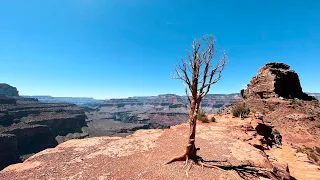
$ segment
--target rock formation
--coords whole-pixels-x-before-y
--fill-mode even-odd
[[[70,133],[82,132],[81,128],[85,126],[86,125],[85,118],[86,118],[85,114],[73,114],[67,113],[61,112],[63,113],[47,112],[42,112],[44,113],[30,115],[25,118],[23,118],[23,121],[28,124],[36,125],[37,124],[41,125],[45,125],[51,128],[53,135],[56,136],[61,135],[59,136],[64,136]]]
[[[22,155],[38,152],[44,149],[49,148],[55,147],[58,144],[49,126],[37,125],[30,125],[23,123],[18,123],[5,128],[0,128],[0,133],[3,134],[8,134],[15,135],[17,140],[17,146],[19,154]]]
[[[274,97],[281,97],[289,99],[293,99],[296,98],[306,100],[315,100],[315,98],[308,95],[302,91],[298,74],[294,70],[290,70],[290,66],[283,63],[268,63],[259,70],[257,75],[254,77],[252,79],[246,90],[242,91],[243,97],[248,98],[247,97],[264,99]]]
[[[19,96],[19,94],[17,90],[17,88],[16,88],[4,83],[0,83],[0,96]]]
[[[292,145],[292,147],[299,149],[307,155],[311,163],[320,165],[320,152],[316,151],[320,149],[320,105],[319,101],[303,92],[298,75],[287,65],[282,63],[269,63],[262,67],[256,76],[252,78],[252,79],[246,90],[241,90],[241,94],[246,105],[250,108],[251,112],[255,112],[266,123],[271,124],[271,126],[278,130],[276,133],[271,135],[268,139],[272,139],[288,143]],[[259,127],[262,129],[266,129],[265,133],[270,134],[271,129],[267,130],[264,125]],[[223,112],[230,112],[231,107]]]
[[[18,147],[17,138],[15,135],[11,134],[0,134],[0,170],[9,165],[12,164],[16,163],[21,162],[19,155]]]
[[[10,164],[20,161],[19,156],[27,156],[30,154],[38,152],[47,148],[55,147],[58,143],[56,139],[57,136],[66,136],[72,133],[83,133],[82,128],[86,126],[86,115],[82,109],[72,104],[66,103],[41,103],[36,99],[19,97],[16,89],[6,84],[1,84],[0,89],[1,93],[5,92],[5,96],[0,96],[0,140],[1,144],[0,151],[0,169],[1,169]],[[84,135],[83,134],[79,134],[81,139]]]

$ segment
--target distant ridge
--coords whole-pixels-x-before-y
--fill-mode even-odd
[[[30,98],[35,98],[39,100],[41,102],[47,103],[60,102],[65,102],[72,103],[78,105],[93,104],[97,104],[101,103],[106,100],[96,99],[95,99],[91,97],[55,97],[48,95],[34,95],[30,96],[28,95],[24,95],[21,97]],[[110,98],[113,99],[136,99],[140,99],[153,97],[166,96],[178,96],[184,98],[186,98],[186,96],[181,96],[174,94],[159,94],[161,95],[153,96],[136,96],[125,98]],[[225,98],[234,96],[236,97],[240,97],[240,93],[231,93],[229,94],[209,94],[208,93],[207,98],[212,97],[216,97],[218,96],[225,97]],[[320,100],[320,93],[307,93],[308,95],[313,96],[319,100]]]

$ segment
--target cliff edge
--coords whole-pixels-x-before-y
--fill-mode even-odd
[[[202,168],[195,165],[190,169],[187,177],[183,162],[178,162],[167,165],[163,165],[164,162],[184,151],[189,128],[187,124],[182,124],[163,130],[138,130],[132,135],[125,137],[100,137],[77,140],[71,140],[63,143],[54,148],[44,150],[31,157],[22,163],[9,166],[0,172],[0,179],[49,179],[53,178],[58,179],[62,178],[67,179],[184,179],[188,178],[193,179],[241,179],[237,171],[229,170]],[[262,138],[256,128],[261,121],[253,117],[242,120],[239,118],[233,118],[229,115],[216,117],[216,123],[199,123],[197,129],[197,147],[201,147],[198,155],[209,161],[219,161],[228,165],[239,167],[257,167],[271,170],[276,174],[278,178],[286,179],[290,179],[291,171],[286,163],[277,160],[280,156],[276,148],[274,155],[272,149],[266,153],[253,146],[254,142]],[[298,169],[294,169],[298,179],[306,179],[310,180],[320,176],[317,166],[311,165],[305,162],[303,158],[296,158],[295,162],[298,167],[308,168],[308,172]],[[258,174],[250,173],[245,175],[252,179],[258,179],[262,176]],[[286,144],[287,149],[294,151],[291,146]]]

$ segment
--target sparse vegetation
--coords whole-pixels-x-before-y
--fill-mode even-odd
[[[319,159],[317,155],[315,154],[318,153],[319,155],[320,151],[320,148],[318,147],[314,147],[314,149],[310,147],[306,147],[302,148],[299,147],[296,152],[298,153],[302,153],[307,154],[308,158],[311,160],[312,160],[317,163],[319,162]]]
[[[205,110],[203,110],[201,109],[198,114],[198,120],[204,123],[209,123],[209,120],[206,114]]]
[[[237,102],[233,108],[232,111],[232,115],[236,117],[246,118],[249,114],[250,113],[250,109],[248,108],[244,102]]]
[[[312,152],[315,151],[310,147],[305,147],[305,150]]]
[[[295,99],[292,100],[291,103],[293,109],[296,109],[302,106],[302,104],[299,100],[295,98]]]
[[[274,111],[275,110],[273,106],[269,105],[268,107],[269,111]]]
[[[210,119],[211,122],[216,122],[216,119],[213,115]]]
[[[304,149],[299,147],[298,146],[296,153],[304,153]]]
[[[319,160],[319,158],[313,153],[309,153],[308,156],[310,159],[315,161],[316,162],[320,161]]]

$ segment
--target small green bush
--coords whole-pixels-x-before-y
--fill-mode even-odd
[[[248,116],[250,112],[250,110],[246,105],[244,102],[237,102],[232,109],[232,112],[233,116],[238,117],[244,118]]]
[[[320,154],[320,147],[317,147],[316,145],[315,150],[318,154]]]

